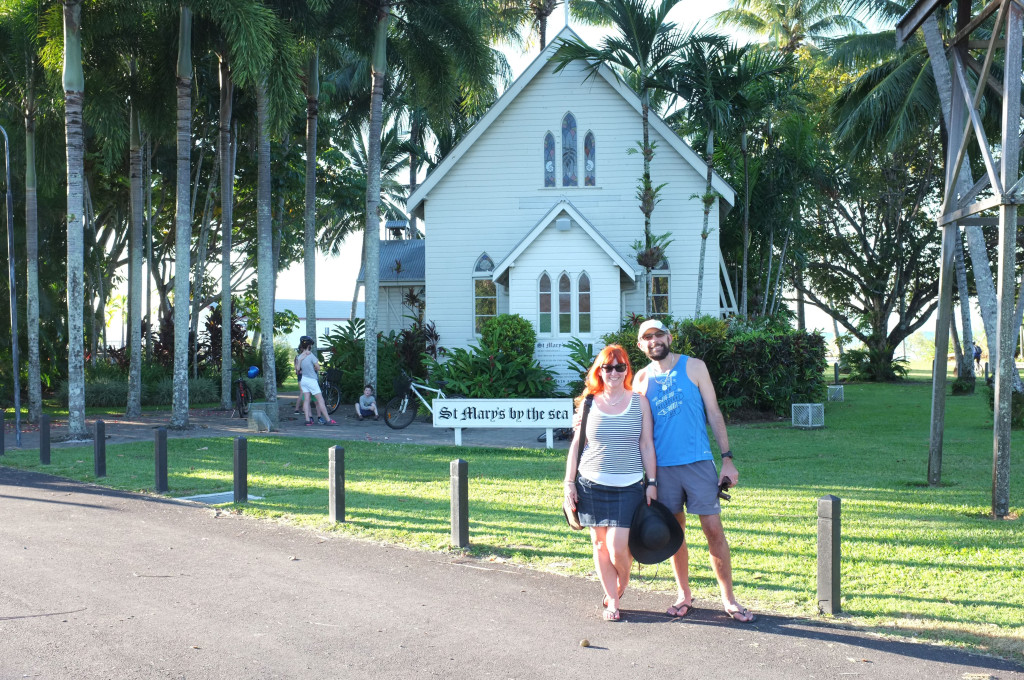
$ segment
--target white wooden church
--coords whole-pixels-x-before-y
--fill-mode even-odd
[[[478,342],[481,324],[497,313],[518,313],[533,323],[538,334],[538,360],[561,369],[564,342],[573,336],[600,346],[600,335],[618,328],[627,312],[644,313],[646,274],[636,261],[632,243],[643,239],[643,218],[635,191],[643,170],[641,154],[627,151],[640,146],[642,123],[640,99],[607,68],[588,80],[581,65],[573,64],[556,74],[551,59],[561,39],[578,38],[568,26],[552,41],[461,142],[409,197],[407,209],[424,220],[426,237],[424,247],[425,318],[435,322],[445,347],[467,346]],[[657,147],[651,170],[654,185],[666,183],[652,217],[652,234],[672,234],[664,266],[653,272],[653,308],[680,318],[695,315],[701,225],[706,164],[652,112],[649,135]],[[735,303],[719,248],[719,219],[735,202],[735,191],[716,173],[712,187],[721,197],[712,208],[704,271],[702,313],[726,315],[735,311]],[[381,271],[382,299],[389,284]]]

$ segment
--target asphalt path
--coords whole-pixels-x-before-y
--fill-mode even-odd
[[[452,554],[430,553],[315,532],[168,498],[121,492],[0,465],[0,678],[573,678],[656,677],[691,678],[990,678],[1024,680],[1021,665],[942,647],[888,639],[818,621],[762,615],[754,624],[742,625],[727,620],[715,602],[697,601],[699,609],[682,621],[661,615],[671,596],[630,590],[624,598],[621,623],[600,620],[598,583]]]

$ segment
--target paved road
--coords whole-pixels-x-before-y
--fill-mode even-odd
[[[594,582],[446,554],[426,553],[309,531],[164,498],[118,492],[36,473],[0,468],[0,678],[604,678],[639,677],[788,679],[793,678],[988,678],[1024,680],[1024,667],[944,648],[883,639],[813,621],[763,616],[754,625],[733,624],[708,602],[684,621],[655,614],[667,605],[665,594],[630,591],[624,599],[622,623],[604,623],[598,616],[599,586]]]

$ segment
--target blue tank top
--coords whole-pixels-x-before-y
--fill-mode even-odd
[[[639,373],[634,383],[635,389],[645,395],[650,403],[653,421],[653,436],[658,466],[672,466],[688,464],[704,460],[713,460],[707,429],[707,422],[702,398],[698,388],[687,375],[686,368],[688,357],[681,354],[674,367],[664,373],[658,372],[657,364],[652,363]]]

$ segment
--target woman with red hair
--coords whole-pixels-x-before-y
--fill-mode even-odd
[[[619,345],[608,345],[597,356],[587,375],[583,393],[577,398],[576,431],[568,452],[564,485],[564,505],[569,512],[578,510],[580,523],[590,529],[596,571],[605,593],[602,618],[607,621],[619,621],[619,601],[628,583],[632,562],[628,544],[630,522],[637,507],[646,498],[643,483],[644,471],[648,473],[647,502],[657,498],[656,479],[656,461],[652,435],[652,418],[649,403],[645,397],[632,391],[633,372],[626,351]],[[581,433],[579,425],[587,409],[586,431]]]

